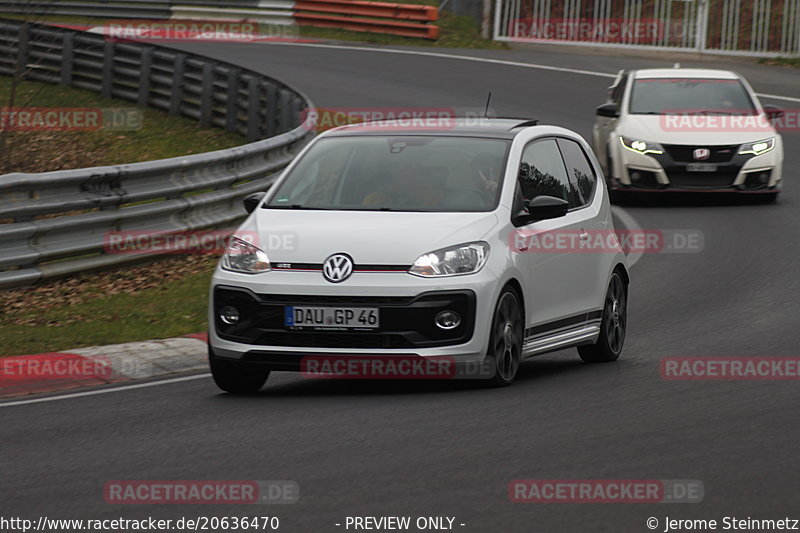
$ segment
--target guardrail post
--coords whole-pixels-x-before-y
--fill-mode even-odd
[[[140,66],[139,89],[137,97],[137,105],[144,108],[148,103],[151,80],[152,58],[154,49],[150,47],[143,47],[140,60]]]
[[[17,66],[16,64],[15,72],[20,74],[24,73],[28,64],[30,51],[29,42],[29,27],[27,23],[23,23],[20,27],[18,41],[19,42],[18,49]]]
[[[233,133],[237,131],[238,102],[239,98],[239,83],[240,69],[229,68],[227,76],[226,116],[226,131]]]
[[[213,100],[213,65],[209,63],[204,63],[202,67],[201,96],[200,119],[200,124],[204,127],[209,127],[211,124],[211,119]]]
[[[184,76],[186,56],[185,54],[176,54],[174,64],[171,96],[169,114],[172,115],[177,115],[180,109],[180,105],[183,97],[183,92]]]
[[[72,81],[72,75],[74,55],[74,41],[75,35],[72,33],[64,33],[62,40],[62,51],[61,72],[60,83],[63,85],[70,85]]]
[[[303,103],[300,99],[293,95],[291,105],[290,123],[289,128],[290,130],[296,124],[300,124],[301,122],[302,105]]]
[[[266,86],[267,110],[267,118],[266,122],[267,126],[266,131],[266,136],[269,137],[276,135],[278,129],[277,125],[278,121],[278,104],[277,87],[272,83],[267,83]]]
[[[110,98],[112,94],[113,63],[115,47],[115,43],[106,41],[103,47],[104,52],[103,57],[102,73],[101,94],[103,97]]]
[[[286,90],[282,89],[279,92],[279,103],[278,101],[280,115],[278,127],[280,133],[290,130],[292,125],[291,118],[292,114],[290,102],[291,96]]]
[[[248,141],[251,142],[258,139],[261,128],[260,95],[260,87],[256,78],[252,76],[248,78],[248,83],[247,136]]]

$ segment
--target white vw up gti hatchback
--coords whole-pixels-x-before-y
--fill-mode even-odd
[[[523,358],[576,345],[583,361],[615,361],[622,351],[626,328],[628,270],[624,253],[614,237],[598,248],[588,246],[599,235],[614,236],[610,205],[601,168],[585,140],[567,129],[508,119],[458,120],[445,127],[410,130],[388,122],[340,127],[321,134],[305,147],[268,191],[244,199],[249,216],[233,236],[211,283],[209,313],[209,360],[216,385],[228,392],[251,392],[262,388],[271,370],[303,371],[309,358],[332,360],[399,358],[445,361],[455,369],[480,368],[479,376],[501,386],[513,381]],[[459,371],[449,377],[475,377]]]

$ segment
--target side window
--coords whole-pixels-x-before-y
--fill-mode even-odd
[[[547,139],[532,142],[524,149],[520,165],[519,182],[523,198],[529,200],[542,195],[551,196],[564,199],[574,205],[570,193],[569,182],[560,151],[555,139]]]
[[[582,148],[577,142],[568,139],[558,138],[558,144],[563,155],[569,178],[570,186],[576,199],[578,205],[585,205],[591,202],[594,191],[596,181],[596,177],[591,164]]]

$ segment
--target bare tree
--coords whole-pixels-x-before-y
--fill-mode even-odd
[[[17,4],[23,7],[18,11],[21,15],[21,22],[17,27],[13,25],[5,26],[0,37],[9,50],[13,50],[16,42],[16,53],[6,54],[6,61],[0,61],[0,76],[9,76],[9,91],[4,103],[0,98],[0,111],[4,115],[0,121],[0,171],[5,172],[9,171],[11,167],[14,148],[14,125],[13,114],[18,107],[27,107],[38,95],[40,90],[27,97],[24,102],[19,102],[19,94],[20,84],[29,78],[32,71],[38,67],[38,61],[31,61],[29,52],[34,40],[31,36],[31,29],[43,19],[49,5],[52,1],[46,4],[26,0]]]

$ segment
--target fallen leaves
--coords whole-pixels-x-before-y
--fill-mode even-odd
[[[208,255],[186,255],[159,260],[148,264],[131,265],[111,270],[58,280],[27,288],[0,290],[0,308],[5,310],[0,317],[0,322],[12,325],[36,327],[61,327],[87,320],[86,316],[72,315],[65,319],[52,317],[53,313],[95,299],[118,294],[134,294],[147,289],[167,290],[169,283],[200,273],[211,273],[215,267],[219,257]]]

